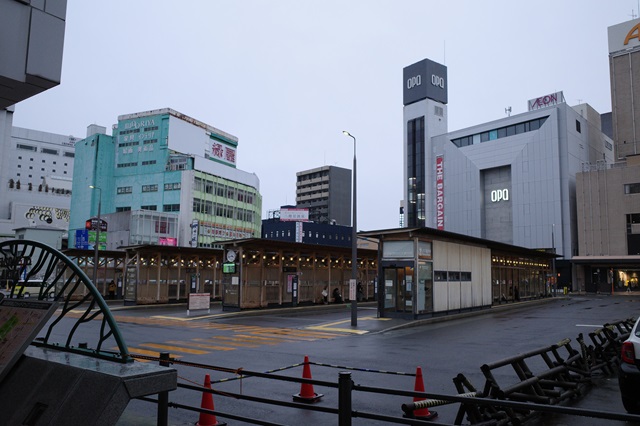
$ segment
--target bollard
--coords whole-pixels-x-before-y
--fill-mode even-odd
[[[351,372],[340,372],[339,375],[338,389],[339,395],[338,407],[339,411],[339,426],[351,426],[352,398],[352,391],[353,383],[351,379]]]
[[[168,426],[168,404],[169,394],[167,390],[158,394],[157,421],[157,426]],[[160,355],[160,360],[159,365],[165,367],[170,367],[170,354],[167,352],[161,352]]]

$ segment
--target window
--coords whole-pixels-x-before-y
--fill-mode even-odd
[[[150,160],[146,161],[142,161],[142,165],[144,166],[145,165],[151,165],[156,164],[156,160]]]
[[[117,194],[128,194],[132,193],[132,188],[131,186],[128,186],[124,187],[118,187],[117,190]]]
[[[165,183],[164,186],[164,190],[167,191],[176,190],[180,190],[181,188],[181,183],[179,182],[175,183]],[[196,178],[196,186],[197,188],[198,180],[200,179]],[[200,183],[202,182],[201,180]]]
[[[447,281],[447,272],[445,271],[434,271],[434,281]]]
[[[635,194],[640,193],[640,183],[634,183],[630,184],[625,184],[624,187],[624,193],[627,194]]]
[[[451,281],[460,281],[460,272],[454,271],[449,271],[448,274],[448,280]]]
[[[179,212],[180,210],[180,204],[166,204],[164,205],[163,206],[163,211],[166,212]]]
[[[141,206],[141,209],[144,210],[148,210],[155,211],[157,210],[157,206],[155,205],[144,205],[146,206]]]
[[[142,192],[157,192],[158,190],[158,186],[157,184],[154,184],[150,185],[143,185],[142,188]]]
[[[17,149],[20,149],[32,151],[37,151],[37,147],[23,144],[18,144],[16,145]]]
[[[59,155],[59,151],[54,149],[42,148],[41,150],[41,154],[42,153],[53,155]]]
[[[581,133],[581,124],[579,120],[576,120],[576,131],[579,133]]]
[[[143,144],[150,144],[157,143],[158,140],[156,139],[151,139],[143,141]]]
[[[460,272],[460,280],[463,281],[471,281],[471,272]]]
[[[76,155],[72,152],[64,152],[64,154],[62,154],[66,157],[70,157],[72,158]]]
[[[452,143],[459,147],[469,146],[470,145],[515,135],[531,131],[538,130],[545,121],[546,121],[547,117],[536,119],[496,129],[481,133],[454,139],[451,140]]]
[[[125,206],[127,207],[116,207],[116,212],[120,212],[131,211],[131,207],[129,206]]]

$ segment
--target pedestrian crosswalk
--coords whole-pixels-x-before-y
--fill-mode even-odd
[[[202,336],[189,339],[170,339],[159,342],[142,342],[129,346],[129,352],[133,355],[139,354],[148,357],[158,357],[161,352],[168,352],[172,358],[180,358],[186,356],[205,355],[221,351],[231,351],[239,349],[252,349],[264,346],[272,346],[287,343],[302,343],[325,339],[332,339],[346,334],[333,332],[273,327],[265,327],[235,324],[195,322],[178,324],[191,328],[198,328],[214,332],[208,336],[204,332]],[[123,323],[142,323],[143,317],[126,317]],[[163,320],[153,325],[163,325],[163,322],[169,320]],[[170,324],[175,327],[175,321]]]

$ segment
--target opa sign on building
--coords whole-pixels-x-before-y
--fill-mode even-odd
[[[507,189],[499,189],[497,190],[492,190],[490,194],[491,202],[495,203],[497,202],[504,201],[508,201],[509,199],[509,190]]]
[[[448,102],[447,95],[447,67],[427,59],[421,61],[404,68],[403,73],[403,103],[406,105],[428,98],[445,104]]]

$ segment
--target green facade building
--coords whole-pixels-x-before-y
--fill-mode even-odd
[[[260,236],[262,199],[259,190],[259,179],[255,174],[242,171],[236,168],[238,138],[171,109],[170,108],[119,116],[111,137],[101,128],[91,125],[88,137],[76,143],[76,165],[74,169],[69,238],[69,247],[85,248],[85,220],[98,215],[108,223],[107,247],[111,249],[126,245],[153,244],[199,247],[216,247],[218,241]]]

